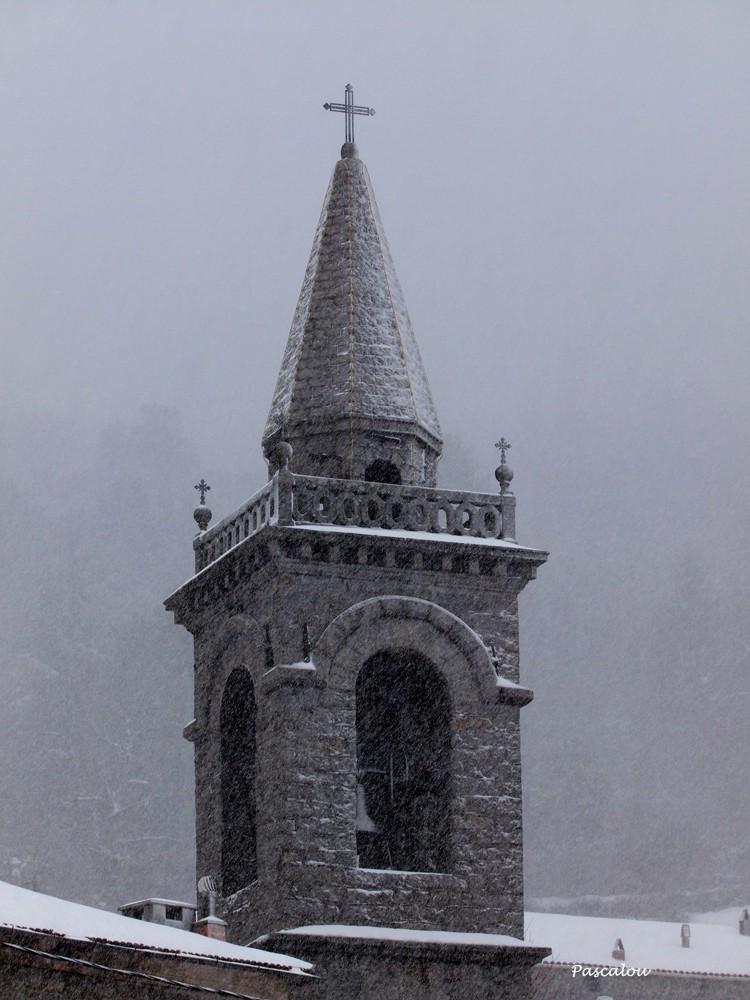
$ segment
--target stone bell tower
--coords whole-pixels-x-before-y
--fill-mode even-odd
[[[519,682],[517,598],[547,554],[516,543],[510,471],[503,460],[497,472],[500,494],[440,490],[435,480],[442,443],[436,412],[367,172],[349,132],[327,191],[263,437],[270,480],[238,510],[208,529],[211,512],[202,504],[196,512],[195,575],[165,602],[195,639],[195,718],[184,733],[195,745],[198,875],[218,878],[221,910],[233,940],[242,942],[284,930],[334,925],[524,936],[519,709],[533,697]],[[545,952],[517,945],[513,962],[528,966]]]

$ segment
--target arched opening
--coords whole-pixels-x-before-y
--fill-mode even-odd
[[[377,459],[367,466],[364,477],[365,481],[399,485],[402,481],[400,471],[394,463],[381,459]]]
[[[256,815],[256,705],[252,679],[247,669],[239,668],[231,673],[223,693],[220,715],[221,771],[222,869],[222,892],[229,895],[257,879]]]
[[[387,650],[370,657],[361,669],[356,684],[357,774],[357,849],[360,867],[424,872],[448,870],[450,851],[450,703],[447,685],[441,673],[423,655],[411,650]]]

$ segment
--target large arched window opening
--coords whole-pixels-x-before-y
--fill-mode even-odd
[[[450,703],[447,685],[441,673],[422,655],[412,650],[390,650],[373,655],[360,670],[356,685],[357,768],[357,849],[360,867],[425,872],[448,870],[450,851]]]
[[[252,679],[247,669],[239,668],[231,673],[223,693],[220,715],[221,757],[222,876],[222,894],[231,894],[257,879],[256,813],[256,705]]]

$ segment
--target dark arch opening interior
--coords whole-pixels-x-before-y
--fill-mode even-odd
[[[402,484],[400,469],[394,463],[381,459],[377,459],[367,466],[365,473],[365,481],[370,482],[378,482],[388,484]]]
[[[237,669],[230,675],[223,694],[220,715],[221,751],[222,869],[222,894],[230,894],[251,883],[257,878],[256,811],[256,705],[252,680],[247,669]]]
[[[450,702],[445,679],[427,659],[412,650],[378,652],[363,665],[356,682],[357,772],[357,850],[360,867],[409,871],[448,871],[450,848]]]

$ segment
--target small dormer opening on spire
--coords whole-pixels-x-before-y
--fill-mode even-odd
[[[352,142],[347,141],[329,183],[262,441],[271,476],[277,471],[276,447],[283,439],[293,447],[291,471],[305,475],[372,481],[373,469],[388,470],[385,481],[417,485],[435,486],[442,439],[433,399],[380,217],[368,173]],[[348,103],[328,107],[346,112],[347,128],[353,128],[353,115],[373,112],[353,105],[353,93],[347,88]]]
[[[380,459],[376,459],[365,469],[364,480],[368,482],[376,482],[388,484],[400,485],[402,481],[400,472],[398,467],[395,463]]]

